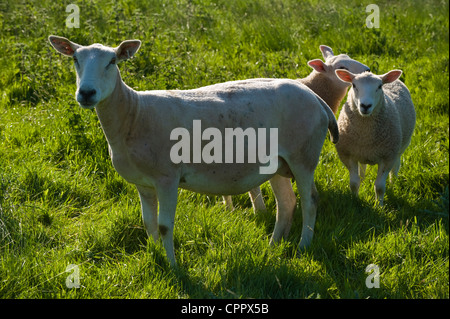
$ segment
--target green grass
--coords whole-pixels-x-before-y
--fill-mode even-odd
[[[70,29],[65,27],[65,5],[52,1],[7,1],[0,3],[0,37],[3,49],[0,61],[0,298],[429,298],[449,298],[449,217],[448,213],[449,145],[448,1],[379,1],[380,29],[365,28],[365,6],[356,1],[252,1],[237,0],[197,1],[177,0],[155,1],[73,1],[80,6],[80,29]],[[404,71],[402,79],[410,89],[417,113],[417,123],[410,147],[405,152],[397,182],[388,185],[384,208],[376,207],[373,186],[376,170],[370,169],[360,191],[360,198],[354,198],[349,189],[349,176],[330,141],[325,142],[320,163],[316,171],[316,183],[321,197],[312,247],[302,254],[297,253],[302,221],[299,207],[288,240],[274,247],[268,245],[275,219],[274,197],[268,185],[262,186],[269,213],[254,215],[247,195],[233,197],[237,208],[234,212],[226,211],[219,199],[180,190],[174,238],[179,270],[170,269],[161,244],[148,240],[141,220],[139,199],[135,188],[123,180],[112,168],[105,139],[95,113],[79,108],[74,98],[75,74],[71,61],[53,51],[47,41],[49,34],[61,35],[81,44],[98,42],[114,46],[126,39],[139,38],[144,42],[136,57],[120,66],[124,81],[136,89],[188,89],[224,81],[258,77],[299,78],[309,74],[308,60],[321,57],[317,46],[325,44],[370,66],[375,73],[384,73],[396,67]],[[380,268],[380,288],[367,289],[365,268],[374,263]],[[68,264],[79,265],[81,288],[66,288]]]

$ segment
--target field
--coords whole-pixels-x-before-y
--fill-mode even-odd
[[[0,3],[0,75],[0,298],[406,298],[449,298],[449,1],[378,1],[380,28],[367,28],[366,4],[359,1],[232,0],[74,1],[79,7],[79,28],[66,27],[68,2],[7,0]],[[227,211],[219,198],[180,190],[174,237],[178,269],[170,269],[161,244],[148,239],[142,223],[137,191],[116,173],[109,158],[106,142],[95,112],[81,109],[74,98],[76,87],[73,61],[53,51],[46,39],[51,34],[64,36],[80,44],[101,43],[116,47],[123,39],[142,39],[142,46],[136,57],[119,65],[124,82],[138,90],[161,89],[189,89],[225,81],[261,77],[297,79],[309,75],[308,60],[320,58],[319,44],[331,45],[335,53],[346,53],[381,74],[393,69],[403,69],[402,79],[410,89],[417,113],[417,123],[411,144],[403,156],[399,176],[394,184],[388,184],[384,207],[375,206],[373,185],[377,170],[372,167],[362,185],[359,199],[352,196],[349,187],[349,174],[339,159],[334,146],[327,137],[315,176],[320,198],[313,245],[303,253],[297,253],[302,223],[301,210],[298,206],[289,239],[273,247],[268,244],[275,220],[275,201],[268,182],[262,186],[268,213],[254,214],[247,195],[234,196],[235,211]],[[370,288],[365,284],[375,275],[365,270],[372,263],[379,268],[379,288]]]

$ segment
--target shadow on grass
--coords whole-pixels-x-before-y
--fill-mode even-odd
[[[181,265],[173,270],[181,284],[184,293],[191,298],[232,299],[250,298],[279,299],[331,297],[327,289],[334,284],[328,275],[327,276],[319,264],[314,267],[302,266],[305,261],[299,260],[289,261],[288,259],[281,261],[277,259],[265,260],[264,263],[256,261],[250,256],[240,255],[243,257],[227,261],[225,265],[218,285],[214,287],[208,287],[207,279],[200,279],[188,270],[186,265]],[[211,265],[208,269],[212,267],[216,265]]]
[[[169,266],[161,242],[150,249],[147,241],[151,241],[137,217],[119,217],[108,231],[109,235],[106,241],[99,241],[95,251],[109,254],[120,253],[133,254],[143,249],[149,250],[160,271],[173,273],[183,294],[191,298],[330,298],[338,297],[355,298],[367,296],[364,284],[366,275],[361,266],[346,258],[346,251],[356,242],[370,242],[374,236],[381,236],[388,232],[394,232],[404,226],[407,220],[419,215],[422,229],[441,219],[413,207],[405,198],[396,196],[394,192],[388,191],[386,206],[382,208],[364,199],[357,198],[348,191],[328,190],[319,189],[320,199],[314,237],[312,245],[306,252],[297,253],[297,246],[300,240],[302,224],[301,209],[297,206],[290,234],[280,252],[271,252],[269,246],[266,250],[255,253],[247,243],[232,247],[234,251],[229,254],[228,259],[223,259],[209,265],[199,264],[202,270],[189,268],[193,265],[185,264],[178,259],[179,265],[174,270]],[[267,213],[248,214],[245,218],[255,222],[258,227],[263,228],[267,236],[267,247],[275,222],[275,206],[270,204]],[[213,284],[208,282],[212,278],[208,271],[215,271],[216,266],[221,282]],[[379,298],[391,295],[389,291],[384,291],[385,295],[377,291]],[[181,248],[175,237],[175,252]],[[205,258],[206,252],[197,258]],[[242,213],[238,209],[233,214]],[[205,250],[211,249],[206,245]]]

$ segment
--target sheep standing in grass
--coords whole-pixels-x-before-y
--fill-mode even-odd
[[[347,83],[342,81],[336,76],[335,71],[340,69],[347,70],[353,73],[361,73],[371,70],[367,66],[357,61],[352,59],[347,55],[343,54],[335,55],[334,54],[331,48],[325,45],[320,45],[319,48],[325,60],[325,62],[319,59],[309,61],[308,64],[313,70],[306,78],[298,79],[301,83],[305,85],[315,92],[319,96],[329,105],[334,114],[336,114],[341,102],[345,96],[350,85]]]
[[[342,81],[335,75],[335,70],[343,69],[355,73],[360,73],[371,70],[367,66],[355,60],[344,54],[334,55],[333,50],[329,47],[321,44],[319,48],[325,61],[318,59],[309,61],[308,64],[313,70],[307,77],[297,80],[311,89],[329,105],[335,115],[341,103],[346,94],[350,84]],[[266,209],[259,186],[249,191],[250,197],[254,211],[266,211]],[[232,196],[224,196],[224,201],[228,208],[232,210],[233,208]]]
[[[270,179],[277,201],[277,218],[271,242],[277,242],[289,232],[296,203],[296,199],[289,178],[295,176],[301,200],[303,224],[299,248],[308,247],[312,241],[318,201],[318,196],[314,181],[314,172],[319,160],[321,150],[329,128],[334,143],[339,139],[336,118],[326,103],[306,86],[294,80],[280,79],[257,79],[227,82],[192,90],[135,91],[122,81],[117,63],[133,56],[142,43],[137,40],[128,40],[113,48],[97,44],[82,46],[62,37],[50,36],[49,41],[58,52],[73,58],[77,75],[76,99],[83,108],[95,109],[108,143],[113,166],[122,177],[136,186],[140,196],[143,220],[148,234],[156,241],[160,235],[170,263],[175,266],[173,235],[179,187],[197,192],[216,195],[244,193]],[[253,131],[253,152],[239,151],[244,147],[244,127],[249,137]],[[233,149],[234,139],[239,139],[241,147]],[[196,124],[206,128],[202,133],[200,128],[196,131]],[[258,130],[258,146],[254,144]],[[256,152],[259,160],[251,159]],[[270,144],[270,153],[265,152]],[[199,155],[207,160],[197,159]]]
[[[350,187],[354,194],[358,194],[360,184],[364,177],[366,164],[372,165],[379,164],[375,186],[376,197],[381,205],[383,204],[386,180],[389,173],[392,182],[392,175],[397,176],[400,166],[400,157],[410,143],[416,120],[415,112],[409,91],[405,85],[398,79],[403,71],[394,70],[380,76],[367,72],[357,75],[345,70],[336,70],[336,75],[343,81],[352,84],[347,100],[340,113],[338,121],[340,138],[336,146],[340,158],[349,171],[350,175]]]

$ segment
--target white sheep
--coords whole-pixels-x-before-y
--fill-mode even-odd
[[[367,66],[351,58],[345,54],[334,55],[334,54],[331,48],[325,45],[320,45],[319,49],[322,53],[325,62],[319,59],[309,61],[308,65],[314,69],[306,78],[299,79],[297,80],[310,88],[328,104],[332,110],[334,114],[336,114],[342,100],[345,96],[350,85],[342,81],[336,76],[335,71],[341,69],[350,71],[357,74],[371,70]]]
[[[135,184],[140,196],[143,220],[148,234],[156,241],[160,232],[170,265],[176,265],[173,244],[174,221],[179,187],[197,192],[219,195],[244,193],[270,179],[277,201],[277,218],[271,242],[276,242],[289,231],[296,203],[296,199],[289,177],[295,177],[301,198],[303,225],[299,248],[307,247],[312,240],[317,208],[317,191],[314,184],[314,173],[328,129],[334,142],[338,140],[337,120],[328,105],[307,87],[294,80],[258,79],[228,82],[192,90],[147,91],[137,92],[123,82],[116,64],[133,56],[142,44],[139,40],[128,40],[113,48],[97,44],[82,46],[62,37],[50,36],[49,41],[57,51],[74,59],[77,77],[76,99],[83,108],[95,109],[107,140],[113,165],[119,174],[129,182]],[[194,144],[201,141],[195,141],[184,150],[193,155],[193,162],[175,162],[172,157],[174,145],[173,136],[194,133],[196,121],[200,121],[206,129],[201,136],[202,141],[214,135],[226,135],[229,128],[249,128],[255,130],[277,130],[277,153],[268,155],[278,164],[273,173],[261,174],[260,170],[265,161],[252,162],[248,160],[252,154],[247,153],[247,160],[241,163],[205,162],[195,162]],[[258,138],[258,155],[263,146]],[[221,141],[218,148],[227,146],[227,142]]]
[[[392,182],[393,175],[397,176],[400,166],[400,158],[403,153],[410,143],[414,129],[416,117],[413,103],[409,91],[405,85],[398,79],[403,72],[399,70],[394,70],[380,76],[367,72],[356,75],[345,70],[336,70],[337,75],[343,82],[352,83],[347,99],[342,109],[338,121],[340,137],[336,147],[340,158],[349,171],[350,175],[350,187],[353,193],[358,194],[359,186],[365,175],[366,164],[372,165],[379,164],[375,186],[376,197],[381,205],[383,204],[387,176],[389,175]]]
[[[350,84],[342,81],[335,75],[335,70],[342,69],[347,70],[353,73],[361,73],[371,70],[367,66],[355,60],[344,54],[334,55],[333,50],[329,47],[325,45],[320,45],[319,48],[325,61],[318,59],[309,61],[308,64],[313,70],[306,78],[296,79],[311,89],[329,105],[335,115],[341,103],[346,94]],[[256,187],[249,192],[254,212],[259,211],[264,212],[266,209],[261,192],[260,187]],[[231,196],[224,196],[224,201],[229,210],[235,209],[234,208]]]

